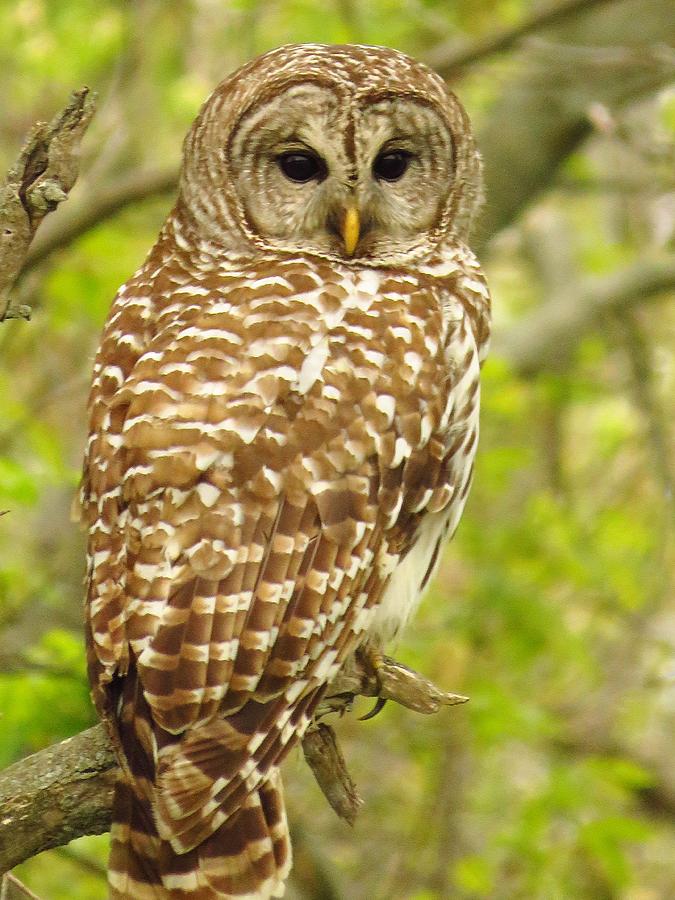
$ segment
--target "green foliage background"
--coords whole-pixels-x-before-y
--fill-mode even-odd
[[[334,819],[297,753],[285,766],[297,862],[289,897],[432,900],[440,898],[605,898],[656,900],[675,896],[675,690],[672,514],[673,310],[672,289],[633,296],[623,307],[578,325],[570,340],[525,368],[512,339],[518,332],[534,347],[545,338],[553,310],[574,312],[602,281],[654,257],[671,261],[675,224],[675,68],[669,81],[660,70],[651,87],[620,106],[587,105],[587,139],[567,153],[548,185],[480,251],[494,294],[496,347],[484,371],[483,430],[473,492],[458,535],[446,554],[440,574],[396,656],[448,688],[470,695],[471,703],[426,720],[390,706],[371,723],[347,717],[337,726],[345,752],[366,804],[353,831]],[[14,297],[35,307],[33,322],[0,325],[0,614],[0,767],[95,723],[85,682],[81,630],[83,540],[68,517],[85,439],[84,409],[93,352],[111,297],[149,249],[172,200],[168,194],[126,206],[27,272]],[[85,142],[83,175],[68,204],[80,203],[127,173],[176,165],[183,134],[208,90],[237,65],[267,48],[292,40],[389,44],[424,59],[446,42],[462,47],[524,20],[533,10],[524,0],[283,2],[57,0],[6,0],[0,4],[0,171],[10,164],[33,121],[51,118],[72,89],[86,83],[99,93],[99,110]],[[44,899],[83,900],[103,897],[107,836],[84,839],[23,864],[17,874]],[[453,81],[481,133],[514,78],[527,76],[533,46],[521,43],[498,55],[480,57]],[[606,76],[607,60],[597,48],[586,72],[556,32],[539,37],[568,79]],[[624,78],[619,55],[610,76]]]

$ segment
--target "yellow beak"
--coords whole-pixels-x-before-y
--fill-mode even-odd
[[[345,249],[347,255],[352,256],[358,243],[360,232],[360,220],[358,210],[354,207],[348,207],[345,213],[342,228],[342,236]]]

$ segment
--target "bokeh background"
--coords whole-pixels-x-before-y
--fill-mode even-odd
[[[446,552],[440,574],[396,655],[443,686],[470,695],[470,703],[425,720],[390,704],[378,718],[362,724],[350,715],[337,724],[341,743],[366,803],[353,830],[335,819],[297,752],[284,765],[297,860],[288,895],[296,900],[436,900],[440,898],[566,898],[656,900],[675,897],[675,642],[672,436],[675,328],[675,17],[669,0],[566,0],[547,6],[525,0],[327,0],[323,3],[207,0],[3,0],[0,4],[0,173],[11,163],[34,120],[52,118],[74,88],[87,84],[99,94],[99,110],[84,142],[83,173],[68,202],[44,223],[14,298],[33,307],[33,322],[7,321],[0,329],[0,767],[95,722],[85,682],[81,630],[83,539],[69,518],[84,439],[84,410],[93,352],[112,295],[144,258],[171,204],[182,137],[204,97],[221,78],[253,55],[289,41],[356,42],[392,45],[434,65],[460,94],[474,121],[486,162],[487,202],[474,240],[494,294],[495,335],[492,355],[484,370],[483,430],[473,493],[456,539]],[[103,898],[107,835],[81,839],[24,864],[16,873],[45,900]]]

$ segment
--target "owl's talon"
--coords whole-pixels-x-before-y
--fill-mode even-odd
[[[374,706],[368,713],[358,718],[358,721],[365,721],[373,718],[378,715],[381,710],[383,709],[387,702],[387,698],[378,697]]]
[[[377,683],[376,702],[373,708],[366,714],[358,718],[358,721],[365,721],[374,718],[382,709],[386,703],[387,698],[383,698],[381,694],[383,686],[380,672],[383,668],[385,664],[385,657],[379,650],[370,643],[366,643],[359,648],[357,655],[365,670]]]

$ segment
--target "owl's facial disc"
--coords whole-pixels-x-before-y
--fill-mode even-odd
[[[333,257],[374,259],[383,254],[389,258],[434,245],[454,176],[453,136],[443,115],[434,105],[411,96],[351,96],[333,86],[300,82],[265,102],[258,102],[239,119],[227,147],[228,163],[247,225],[258,240],[271,247],[293,252],[315,252]]]

